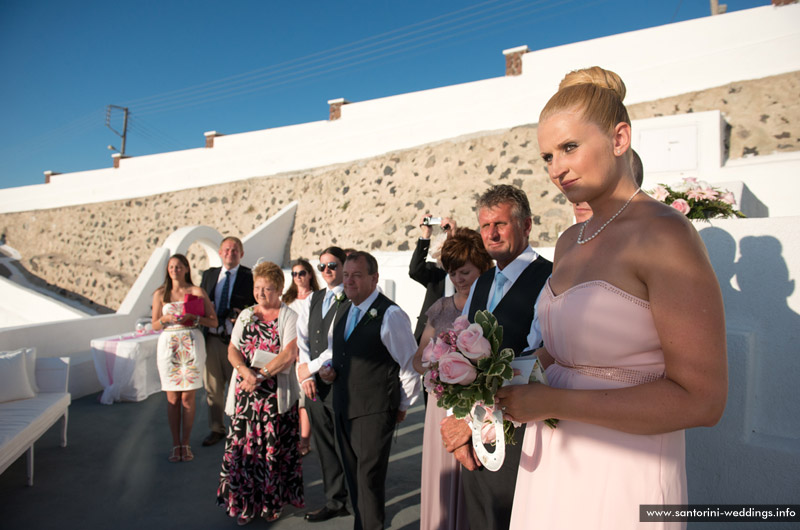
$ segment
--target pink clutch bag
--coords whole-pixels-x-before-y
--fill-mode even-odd
[[[203,298],[190,294],[186,294],[184,299],[183,308],[183,312],[182,316],[190,315],[194,315],[202,317],[205,316],[204,303]]]

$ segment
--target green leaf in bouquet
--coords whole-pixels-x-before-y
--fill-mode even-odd
[[[490,344],[492,354],[497,351],[498,351],[500,344],[500,343],[494,334],[492,334],[487,339]]]
[[[471,407],[463,406],[460,405],[458,406],[453,407],[453,413],[457,418],[461,419],[467,416],[467,415],[470,411]]]
[[[494,392],[489,388],[484,388],[482,397],[482,401],[486,404],[490,404],[494,403]]]
[[[450,393],[445,393],[439,401],[439,406],[442,408],[449,409],[455,406],[458,402],[458,396]]]
[[[489,368],[494,361],[491,357],[484,357],[486,358],[479,359],[476,366],[479,371],[484,372]]]
[[[494,326],[487,316],[487,315],[492,316],[486,311],[477,311],[475,315],[475,323],[479,324],[482,328],[484,337],[489,337],[491,334]]]
[[[514,351],[510,348],[506,348],[499,352],[498,356],[498,360],[505,363],[510,364],[514,357]]]
[[[511,380],[513,377],[513,370],[510,365],[505,365],[504,371],[501,375],[501,376],[503,380]]]
[[[502,377],[504,370],[509,366],[501,362],[494,362],[491,366],[486,372],[488,376]]]

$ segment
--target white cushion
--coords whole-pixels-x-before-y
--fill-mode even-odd
[[[36,379],[36,348],[32,347],[22,348],[17,350],[5,351],[0,352],[0,356],[8,354],[21,352],[24,354],[26,361],[26,369],[30,385],[34,392],[38,394],[39,390]]]
[[[35,397],[36,393],[31,385],[27,366],[28,354],[24,348],[13,352],[0,353],[0,403],[23,399],[29,399]]]
[[[66,413],[71,402],[70,393],[49,393],[43,392],[33,399],[21,400],[0,404],[0,472],[4,471],[61,417]]]

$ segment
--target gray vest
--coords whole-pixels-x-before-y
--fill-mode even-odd
[[[312,360],[318,358],[323,351],[327,349],[328,345],[328,332],[334,320],[334,317],[337,312],[337,303],[333,301],[330,309],[325,317],[322,316],[324,305],[324,300],[327,289],[322,289],[312,293],[309,308],[308,325],[309,355]],[[322,381],[318,374],[315,374],[315,380],[318,394],[320,399],[327,401],[332,386]]]

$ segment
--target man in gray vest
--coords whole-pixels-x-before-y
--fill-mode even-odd
[[[412,359],[417,347],[407,314],[378,290],[378,263],[371,254],[356,251],[348,256],[344,266],[344,290],[350,301],[340,305],[333,323],[332,346],[332,369],[323,368],[321,374],[324,380],[333,380],[333,403],[337,434],[355,517],[354,530],[375,530],[384,528],[385,512],[385,485],[393,430],[396,424],[404,420],[408,408],[419,396],[420,378],[413,368]]]
[[[473,322],[475,311],[489,309],[503,327],[503,340],[500,348],[512,348],[517,356],[530,354],[541,345],[542,340],[535,312],[535,303],[541,290],[552,271],[552,263],[538,255],[529,245],[528,238],[532,226],[530,206],[526,195],[521,189],[507,185],[498,185],[487,190],[477,201],[479,228],[486,249],[498,264],[479,277],[473,285],[463,313]],[[524,426],[516,429],[515,445],[507,445],[504,463],[500,470],[493,472],[480,467],[471,446],[471,430],[465,421],[451,416],[442,424],[442,436],[448,451],[453,452],[466,469],[461,473],[470,528],[485,530],[508,530],[524,430]]]
[[[346,508],[347,496],[343,467],[336,446],[331,386],[320,379],[318,372],[324,362],[333,356],[328,343],[336,309],[346,300],[342,283],[345,254],[341,248],[333,246],[322,251],[318,268],[328,287],[314,292],[300,307],[297,323],[299,358],[297,374],[306,397],[306,409],[310,417],[315,448],[320,459],[326,503],[322,508],[306,514],[305,519],[310,522],[321,522],[332,518],[349,514]]]

